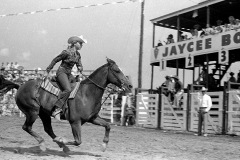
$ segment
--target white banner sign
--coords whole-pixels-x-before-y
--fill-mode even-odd
[[[168,60],[182,58],[187,57],[190,55],[194,56],[197,55],[218,52],[223,48],[227,51],[233,49],[240,48],[240,30],[236,31],[237,30],[231,30],[233,31],[224,32],[220,34],[206,36],[202,38],[197,38],[180,42],[170,44],[153,48],[151,54],[151,63],[158,62],[163,59]]]

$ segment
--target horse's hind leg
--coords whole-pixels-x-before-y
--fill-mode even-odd
[[[64,152],[66,152],[70,151],[68,147],[64,144],[64,142],[63,138],[59,137],[57,137],[53,131],[51,123],[51,117],[47,115],[40,109],[39,114],[40,119],[42,120],[45,132],[52,138],[54,142],[55,142],[60,146],[58,147],[63,148]]]
[[[38,115],[34,113],[28,113],[30,114],[26,114],[26,120],[23,126],[22,127],[23,131],[24,130],[35,138],[38,142],[40,146],[40,149],[44,151],[46,150],[44,143],[44,139],[35,132],[32,130],[32,126],[34,122],[35,122],[38,117]]]
[[[105,151],[107,147],[107,145],[109,141],[109,137],[110,129],[111,129],[109,123],[107,122],[103,119],[98,116],[98,117],[90,121],[92,124],[99,125],[105,127],[105,133],[103,141],[104,143],[103,142],[103,146],[102,150]]]

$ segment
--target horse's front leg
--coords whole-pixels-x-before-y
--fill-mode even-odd
[[[72,130],[73,136],[75,141],[71,142],[71,141],[65,143],[65,145],[73,145],[78,146],[82,143],[81,138],[81,120],[77,120],[77,121],[70,122],[70,123]]]
[[[109,142],[109,138],[110,128],[111,130],[109,123],[107,122],[103,119],[98,116],[96,116],[98,117],[90,121],[92,124],[99,125],[105,127],[105,133],[103,141],[104,142],[102,146],[103,146],[102,151],[104,152],[106,150],[108,142]]]

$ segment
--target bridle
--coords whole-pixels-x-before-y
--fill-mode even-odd
[[[113,64],[109,66],[108,68],[108,72],[111,72],[115,79],[120,83],[121,87],[121,89],[125,90],[123,87],[124,83],[121,78],[120,80],[116,74],[112,69]],[[87,79],[92,82],[92,83],[98,87],[103,90],[107,90],[105,89],[108,88],[112,90],[113,91],[117,91],[117,90],[113,88],[108,86],[105,88],[101,86],[95,82],[87,76],[80,72],[80,74],[81,74]],[[110,96],[111,95],[115,92],[109,92],[108,96],[107,96],[103,102],[101,103],[101,107],[102,105]]]

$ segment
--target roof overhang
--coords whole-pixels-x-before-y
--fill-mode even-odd
[[[164,28],[177,29],[178,23],[177,25],[178,19],[178,17],[180,21],[179,26],[180,24],[180,30],[184,31],[188,31],[193,28],[194,24],[198,24],[203,27],[206,27],[207,21],[207,7],[211,8],[210,9],[210,25],[216,25],[216,20],[220,19],[227,24],[228,20],[228,16],[235,16],[236,18],[240,18],[239,16],[240,0],[209,0],[198,4],[178,11],[150,20],[154,25],[164,27]],[[194,17],[193,18],[193,14],[196,10],[198,16]]]

